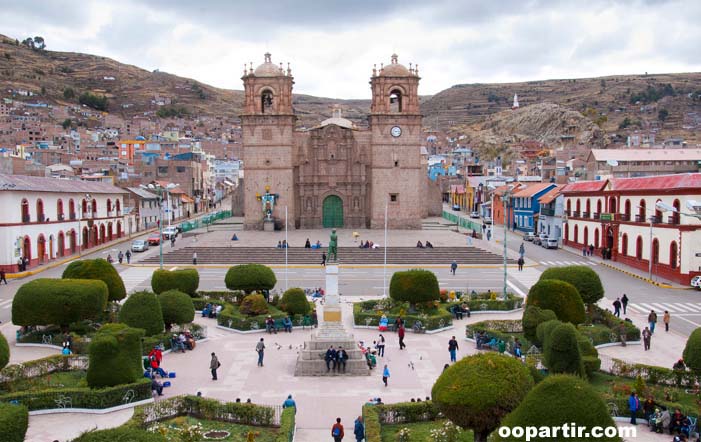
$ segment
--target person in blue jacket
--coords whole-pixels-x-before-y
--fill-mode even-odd
[[[630,423],[637,426],[636,418],[636,414],[639,408],[640,408],[640,404],[639,399],[636,392],[632,392],[629,398],[628,403],[629,409],[631,413],[631,419]]]

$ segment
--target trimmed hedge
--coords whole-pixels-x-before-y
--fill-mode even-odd
[[[5,337],[0,332],[0,369],[4,368],[9,362],[10,354],[10,350],[9,345]]]
[[[82,279],[55,279],[41,278],[23,284],[17,291],[12,304],[12,322],[16,325],[24,326],[47,325],[55,324],[67,327],[69,324],[87,319],[96,319],[103,313],[106,307],[108,298],[108,287],[103,281]]]
[[[362,408],[362,414],[365,427],[365,442],[381,442],[381,424],[379,418],[378,405],[366,404]]]
[[[98,331],[92,341],[89,348],[89,364],[87,374],[87,381],[89,386],[94,388],[115,386],[122,384],[133,383],[143,375],[141,340],[143,336],[143,330],[128,327],[124,324],[107,324]]]
[[[639,376],[645,379],[645,383],[660,385],[670,385],[683,386],[689,388],[693,388],[696,381],[696,375],[690,371],[679,371],[664,367],[653,366],[642,364],[633,364],[615,358],[611,358],[612,362],[610,373],[618,376],[635,379]]]
[[[172,324],[185,324],[194,321],[195,310],[190,296],[182,292],[175,290],[169,290],[158,295],[158,300],[160,304],[164,323],[167,331],[171,329]]]
[[[146,431],[141,429],[125,426],[116,428],[103,430],[95,430],[83,433],[80,437],[76,438],[71,442],[166,442],[166,437],[159,433]]]
[[[616,426],[609,413],[606,404],[600,396],[589,384],[578,377],[570,375],[550,375],[534,387],[526,396],[517,408],[505,417],[501,422],[502,427],[514,428],[518,426],[523,427],[558,427],[572,423],[576,425],[589,428],[598,427],[606,428]],[[621,441],[619,437],[603,437],[576,438],[578,442]],[[546,438],[539,435],[529,439],[534,442],[547,441],[558,441],[563,439],[558,433],[557,437]],[[495,434],[495,440],[506,441],[523,441],[523,435],[519,438],[512,437],[502,438]]]
[[[131,294],[124,303],[119,312],[119,322],[126,324],[130,327],[143,329],[148,337],[163,332],[164,328],[164,322],[160,304],[158,299],[154,293],[143,291]]]
[[[407,330],[411,330],[416,321],[420,321],[423,327],[427,330],[434,330],[452,325],[453,316],[446,309],[440,308],[430,310],[430,314],[418,313],[407,314],[401,315]],[[379,321],[381,317],[380,311],[374,309],[378,302],[374,300],[355,303],[353,305],[354,324],[361,326],[379,326]],[[387,316],[389,324],[393,324],[398,315],[383,311],[383,313]]]
[[[558,319],[554,311],[547,309],[542,309],[539,307],[531,305],[526,307],[523,314],[522,319],[523,328],[525,337],[531,341],[539,345],[542,345],[542,341],[538,340],[536,331],[539,324],[551,320]]]
[[[126,290],[123,281],[114,266],[104,259],[99,258],[90,260],[80,260],[70,263],[64,271],[62,277],[64,279],[81,279],[100,280],[104,282],[107,286],[109,294],[108,301],[117,301],[126,298]]]
[[[442,307],[449,311],[455,305],[462,305],[463,301],[469,307],[472,313],[483,311],[511,311],[523,307],[524,299],[508,292],[506,300],[502,299],[501,295],[497,296],[497,299],[491,299],[487,293],[481,293],[475,296],[470,296],[469,301],[465,295],[461,297],[455,302],[451,302],[442,304]]]
[[[550,373],[565,373],[572,374],[584,377],[585,375],[581,352],[579,347],[577,329],[570,323],[560,323],[551,330],[549,334],[544,337],[544,362]]]
[[[197,290],[200,280],[198,271],[195,269],[180,269],[178,270],[158,270],[154,271],[151,280],[151,286],[153,291],[158,294],[171,290],[177,290],[193,297],[197,296]]]
[[[254,316],[266,314],[269,312],[269,306],[263,295],[255,293],[245,296],[240,306],[240,312],[245,315]]]
[[[292,315],[298,314],[305,315],[311,311],[311,307],[302,288],[291,288],[284,292],[279,305],[280,309]]]
[[[701,374],[701,328],[697,328],[692,332],[687,341],[683,354],[684,361],[689,369],[696,372],[697,374]]]
[[[567,282],[573,285],[577,290],[582,299],[585,304],[596,304],[604,295],[604,289],[599,276],[591,267],[585,266],[577,265],[575,266],[552,267],[545,270],[540,276],[540,280],[552,279]]]
[[[577,290],[573,285],[563,281],[550,279],[541,280],[532,286],[527,297],[527,306],[537,306],[543,309],[547,309],[551,310],[556,314],[557,318],[564,322],[570,322],[576,325],[584,322],[586,318],[582,299]]]
[[[515,358],[494,353],[485,353],[466,357],[444,370],[432,388],[432,400],[443,414],[455,424],[461,427],[473,429],[476,441],[486,441],[487,436],[498,426],[503,417],[517,406],[533,386],[534,382],[527,367]]]
[[[227,272],[225,278],[225,284],[228,289],[233,290],[241,290],[248,294],[254,291],[272,290],[275,286],[277,282],[274,272],[267,266],[259,264],[242,264],[230,268]]]
[[[412,269],[407,271],[398,271],[393,274],[390,283],[389,289],[390,297],[394,300],[402,302],[408,302],[412,304],[437,300],[440,298],[440,290],[438,281],[434,273],[428,270],[418,269]]]
[[[28,409],[23,405],[0,403],[0,440],[4,442],[23,442],[28,428]]]
[[[267,314],[252,316],[248,316],[241,313],[238,307],[227,303],[217,317],[217,321],[218,325],[230,328],[237,330],[244,331],[259,329],[265,329],[265,321],[268,315],[277,321],[286,318],[287,314],[270,305],[269,310]],[[298,324],[300,316],[296,316],[292,318],[294,324]]]
[[[295,427],[295,415],[296,411],[295,408],[289,407],[282,411],[280,419],[280,426],[278,432],[278,434],[275,438],[275,442],[288,442],[292,440],[294,435]]]
[[[57,354],[43,358],[28,361],[18,364],[13,364],[6,367],[0,371],[0,383],[4,390],[12,391],[12,385],[13,383],[35,377],[39,377],[56,372],[63,372],[72,370],[76,366],[81,366],[80,361],[84,360],[85,356]]]

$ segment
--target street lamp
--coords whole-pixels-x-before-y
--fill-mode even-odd
[[[160,269],[163,270],[163,236],[162,232],[163,222],[163,192],[165,189],[167,196],[169,190],[177,187],[177,184],[169,183],[165,188],[158,184],[154,184],[152,183],[147,185],[141,185],[139,186],[145,189],[157,191],[159,206],[159,219],[158,223],[159,227],[159,257]]]
[[[503,296],[504,300],[507,300],[507,221],[508,217],[504,221],[503,230],[504,234],[503,245],[503,267],[504,271],[503,284]],[[506,190],[503,195],[502,198],[505,214],[508,210],[508,205],[511,199],[511,190]],[[495,219],[492,219],[493,224]]]

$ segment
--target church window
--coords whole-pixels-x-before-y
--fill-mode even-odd
[[[271,91],[267,89],[262,92],[261,97],[261,109],[262,113],[271,113],[273,106],[273,95]]]
[[[397,202],[398,200],[398,194],[394,193],[390,194],[390,201],[393,202]]]
[[[394,167],[399,167],[399,162],[400,161],[396,160],[394,162]]]
[[[401,90],[395,89],[390,92],[390,112],[395,113],[402,113],[402,95]]]

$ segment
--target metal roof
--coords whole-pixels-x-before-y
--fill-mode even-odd
[[[611,190],[615,191],[638,190],[661,190],[680,189],[697,188],[701,194],[701,173],[687,173],[681,174],[664,175],[644,177],[627,178],[611,179]]]
[[[603,161],[612,160],[628,162],[629,161],[697,161],[701,160],[701,149],[689,148],[679,148],[661,149],[592,149],[590,155],[597,161]]]
[[[533,184],[519,191],[512,196],[514,197],[532,197],[541,192],[546,190],[555,185],[554,183],[536,183],[538,184]]]
[[[570,183],[561,189],[561,193],[565,194],[574,193],[580,193],[595,192],[600,191],[603,189],[607,182],[606,180],[600,180],[598,181],[582,181]]]
[[[91,181],[69,180],[53,178],[17,175],[0,174],[0,191],[23,191],[46,192],[77,193],[126,194],[126,191],[111,184],[100,182]]]

